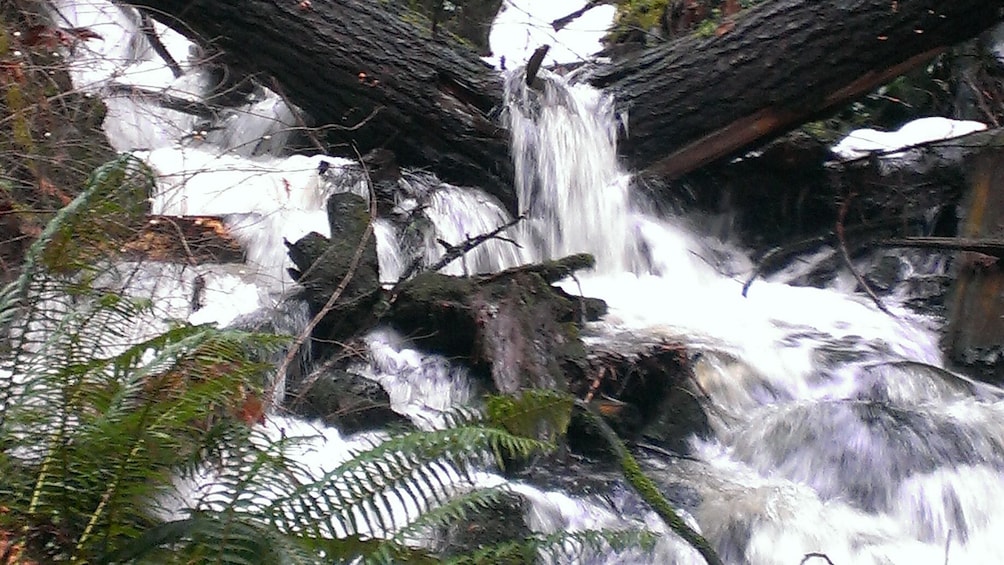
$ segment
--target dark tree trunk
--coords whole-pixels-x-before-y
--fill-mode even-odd
[[[318,125],[328,127],[326,138],[335,151],[354,158],[353,143],[361,154],[376,147],[394,150],[401,165],[433,168],[444,180],[482,186],[512,206],[512,166],[508,157],[506,132],[499,127],[494,115],[501,103],[501,77],[477,57],[477,53],[449,33],[432,33],[431,21],[400,6],[404,2],[356,0],[130,0],[133,5],[150,8],[152,15],[203,43],[209,42],[223,52],[225,61],[243,73],[271,75],[291,101],[306,111]]]
[[[717,38],[691,36],[647,51],[602,71],[592,79],[595,85],[610,88],[629,112],[629,135],[621,150],[633,167],[674,177],[792,128],[841,105],[933,57],[948,46],[974,36],[1000,19],[1000,0],[771,0],[724,23]],[[512,171],[505,134],[494,115],[502,101],[500,78],[463,44],[444,33],[434,38],[429,22],[389,1],[336,0],[132,0],[136,4],[185,23],[175,28],[215,43],[232,64],[245,71],[272,74],[288,97],[329,129],[328,140],[334,144],[355,143],[361,153],[378,146],[394,150],[403,165],[430,167],[447,180],[483,186],[512,207]]]
[[[694,35],[651,50],[638,57],[600,71],[593,83],[616,92],[618,104],[629,111],[629,137],[622,142],[622,150],[634,167],[670,177],[679,176],[758,141],[789,130],[870,91],[906,71],[926,62],[949,46],[971,38],[1000,20],[1000,0],[834,0],[773,0],[741,14],[718,29],[724,32],[720,37],[702,38]]]

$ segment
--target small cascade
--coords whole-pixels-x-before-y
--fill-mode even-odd
[[[909,297],[897,292],[887,302],[894,315],[886,315],[852,289],[793,287],[783,282],[799,275],[783,272],[743,293],[743,279],[753,266],[743,253],[723,242],[703,240],[684,228],[631,209],[613,152],[614,122],[601,94],[545,74],[538,89],[528,88],[517,71],[507,81],[520,204],[529,217],[526,234],[542,258],[583,250],[597,254],[599,271],[565,287],[569,291],[607,299],[612,312],[594,328],[596,340],[681,341],[702,353],[694,368],[714,419],[715,437],[693,444],[703,462],[686,472],[665,466],[671,484],[690,484],[704,499],[695,509],[698,521],[729,563],[797,563],[808,553],[823,552],[836,562],[875,563],[907,561],[942,563],[947,544],[962,562],[993,562],[989,532],[1004,522],[985,500],[999,500],[1004,470],[1000,393],[991,387],[971,383],[943,369],[935,323],[896,303]],[[942,269],[938,264],[917,264],[913,269]],[[637,250],[646,250],[643,264]]]
[[[619,168],[616,154],[617,122],[612,101],[608,96],[586,85],[571,84],[563,77],[542,70],[533,86],[527,86],[524,72],[518,70],[509,74],[506,81],[507,108],[505,118],[511,133],[513,158],[516,171],[516,189],[521,214],[527,216],[523,226],[524,234],[535,254],[533,260],[551,259],[582,252],[594,254],[600,272],[633,272],[641,266],[641,258],[629,201],[630,176]]]

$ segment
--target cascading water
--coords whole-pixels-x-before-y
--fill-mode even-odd
[[[933,322],[890,302],[893,318],[852,293],[784,285],[785,273],[754,285],[746,297],[732,275],[751,268],[742,252],[690,233],[681,222],[652,217],[630,202],[630,179],[616,160],[617,121],[608,97],[592,89],[543,72],[540,89],[527,88],[518,72],[507,83],[507,119],[511,130],[520,210],[528,218],[504,240],[493,241],[450,268],[456,273],[490,271],[579,251],[596,255],[598,271],[565,286],[568,291],[607,299],[611,313],[589,329],[589,339],[634,343],[683,342],[700,355],[694,367],[713,426],[712,436],[692,440],[696,460],[645,457],[645,464],[666,487],[691,492],[684,508],[728,563],[798,564],[810,553],[824,554],[834,563],[992,563],[1004,554],[1004,541],[995,533],[1004,522],[1004,410],[997,389],[972,383],[943,370]],[[108,97],[107,130],[117,149],[138,152],[159,174],[153,205],[157,213],[222,215],[248,250],[248,263],[240,266],[121,266],[137,273],[133,290],[157,297],[160,317],[226,324],[261,309],[272,309],[293,286],[283,270],[288,265],[281,239],[295,240],[310,230],[327,233],[324,199],[334,191],[362,191],[350,162],[329,157],[281,156],[290,111],[275,95],[265,92],[202,134],[194,118],[122,95]],[[94,28],[105,40],[80,46],[76,54],[74,79],[79,86],[104,96],[111,81],[168,90],[172,95],[197,99],[209,84],[187,42],[161,29],[187,74],[176,78],[156,62],[130,14],[99,0],[57,1],[62,16],[74,26]],[[405,234],[385,218],[376,227],[382,280],[392,283],[416,256],[430,264],[443,252],[437,238],[454,245],[509,221],[501,205],[485,194],[409,173],[403,182],[413,185],[394,210],[402,216],[422,214],[417,233]],[[439,356],[424,354],[387,329],[368,335],[371,363],[356,370],[388,388],[394,408],[424,427],[435,427],[443,410],[478,396],[464,369]],[[542,532],[643,523],[665,533],[652,513],[635,509],[623,493],[583,499],[513,483],[532,504],[529,525]],[[308,456],[324,471],[346,457],[353,440],[328,429]],[[648,560],[660,563],[701,563],[696,553],[668,535]],[[203,281],[206,305],[195,308],[190,297],[197,278]],[[642,556],[579,557],[588,562],[637,562]],[[302,325],[305,314],[288,307],[287,322]],[[306,424],[274,418],[270,424],[284,430]],[[486,474],[486,485],[503,480]],[[322,461],[318,451],[337,454]]]
[[[526,215],[522,233],[533,251],[535,260],[560,257],[580,252],[590,252],[596,257],[598,269],[604,272],[632,271],[640,265],[635,232],[629,212],[628,186],[630,178],[618,166],[616,151],[617,127],[612,99],[586,85],[572,85],[560,76],[548,74],[539,81],[540,86],[528,87],[521,72],[512,72],[506,82],[506,121],[512,136],[512,151],[516,172],[516,189],[521,214]]]
[[[993,563],[1002,549],[993,534],[1003,523],[1004,438],[999,390],[966,380],[943,369],[934,322],[892,303],[893,316],[884,314],[859,295],[832,290],[798,287],[770,281],[758,283],[744,296],[741,282],[713,269],[725,257],[728,272],[740,271],[750,263],[737,252],[703,241],[679,227],[631,211],[616,182],[594,184],[592,198],[606,202],[590,236],[576,240],[571,249],[554,243],[567,234],[566,223],[589,217],[588,210],[571,211],[581,197],[567,178],[617,179],[619,171],[607,159],[578,159],[578,155],[604,154],[605,148],[576,148],[569,155],[558,151],[566,138],[596,118],[596,93],[564,88],[561,96],[580,97],[573,104],[546,90],[538,95],[521,92],[520,107],[539,104],[533,125],[514,132],[517,169],[530,202],[554,220],[550,249],[599,253],[598,263],[609,268],[565,288],[606,299],[611,313],[595,327],[595,338],[655,342],[665,338],[689,344],[702,353],[695,372],[714,420],[715,436],[694,442],[701,463],[648,461],[665,472],[666,484],[687,484],[702,496],[692,512],[728,563],[799,563],[808,554],[824,554],[835,563],[943,563],[946,557],[966,563]],[[648,254],[646,271],[619,272],[608,265],[625,266],[624,255],[637,252],[637,240]],[[622,246],[605,255],[609,226],[637,229],[638,238],[612,238]],[[550,183],[570,190],[560,193],[526,189],[555,171]],[[575,142],[613,145],[610,135],[596,135]],[[602,133],[616,126],[608,114]],[[608,170],[569,170],[604,165]],[[561,81],[548,80],[548,88],[557,88]]]

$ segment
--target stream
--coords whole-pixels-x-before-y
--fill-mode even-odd
[[[632,192],[631,173],[620,168],[615,150],[620,122],[609,97],[592,88],[544,71],[542,91],[528,90],[516,72],[507,81],[505,120],[511,131],[519,207],[528,219],[445,269],[450,274],[489,272],[578,252],[593,253],[598,267],[562,284],[567,292],[606,299],[611,311],[585,330],[587,341],[634,347],[671,341],[688,346],[713,432],[709,437],[691,438],[692,458],[674,458],[642,450],[639,460],[727,562],[742,565],[999,563],[1004,547],[1004,405],[1000,391],[946,371],[938,343],[940,321],[908,310],[906,284],[884,300],[893,316],[878,310],[847,274],[824,289],[792,285],[814,257],[753,284],[745,297],[741,286],[755,265],[740,246],[706,235],[698,218],[658,216]],[[346,191],[367,195],[366,184],[345,158],[287,154],[295,114],[276,94],[262,90],[211,124],[139,97],[107,93],[109,84],[133,86],[199,101],[212,85],[197,48],[167,28],[156,28],[185,73],[175,78],[138,32],[138,18],[101,0],[59,0],[57,21],[94,30],[103,38],[78,44],[69,60],[75,86],[102,98],[109,108],[104,127],[115,150],[134,152],[157,172],[154,214],[221,216],[247,251],[247,262],[237,265],[127,264],[131,293],[154,298],[157,312],[131,329],[136,340],[156,333],[173,320],[228,325],[267,315],[281,331],[296,335],[307,323],[306,308],[285,298],[294,290],[283,240],[294,241],[311,231],[327,233],[326,196]],[[528,500],[527,525],[540,533],[633,526],[664,533],[652,554],[569,552],[568,563],[704,563],[697,553],[677,538],[621,483],[600,492],[508,481],[487,469],[478,480],[483,485],[505,484]],[[426,173],[406,171],[395,212],[403,217],[420,210],[425,219],[417,236],[385,217],[375,224],[381,281],[393,283],[416,255],[431,263],[442,254],[437,238],[454,245],[510,220],[501,204],[477,188],[451,186]],[[477,402],[481,391],[462,365],[418,349],[391,329],[380,328],[367,335],[368,361],[354,369],[387,389],[393,409],[427,430],[441,425],[444,410]],[[275,413],[263,426],[278,433],[299,430],[319,434],[313,451],[303,453],[320,471],[333,468],[357,446],[380,440],[380,433],[345,434]],[[191,297],[197,278],[204,284],[204,305],[195,309]],[[192,499],[180,495],[165,512],[181,514]],[[913,265],[920,274],[942,272],[942,264]]]

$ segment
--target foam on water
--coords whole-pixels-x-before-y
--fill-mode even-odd
[[[957,554],[981,563],[1004,548],[980,534],[1004,525],[984,501],[999,500],[1004,473],[1000,394],[957,378],[943,369],[935,322],[901,307],[896,294],[886,300],[893,316],[882,312],[864,296],[848,290],[796,287],[776,281],[757,281],[744,296],[743,280],[753,265],[722,241],[712,244],[667,221],[643,216],[615,187],[620,170],[611,159],[581,157],[613,154],[614,115],[595,110],[602,95],[546,77],[543,94],[516,87],[515,110],[510,109],[521,207],[531,213],[530,236],[544,259],[576,250],[596,253],[600,272],[564,284],[566,291],[605,298],[611,313],[594,327],[595,339],[674,340],[706,353],[695,365],[695,376],[709,395],[715,437],[694,444],[713,481],[694,484],[704,498],[696,510],[699,524],[729,563],[799,563],[808,553],[821,552],[837,563],[942,562],[950,534]],[[644,260],[625,260],[643,249]],[[605,122],[582,132],[600,117]]]

